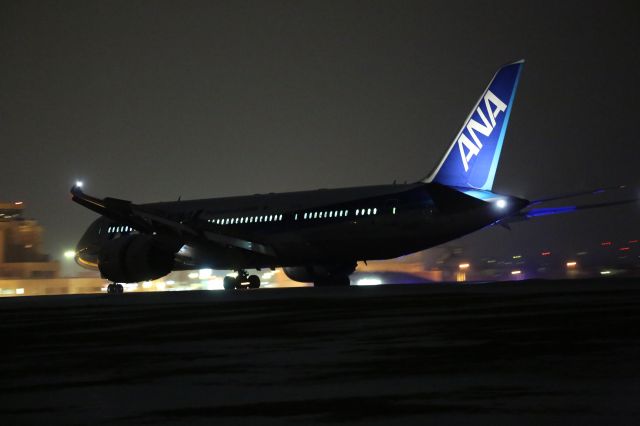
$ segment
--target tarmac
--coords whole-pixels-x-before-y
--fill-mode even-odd
[[[640,279],[610,279],[597,281],[526,281],[505,283],[397,285],[367,287],[266,289],[227,292],[208,291],[20,297],[0,299],[0,334],[2,341],[0,388],[0,425],[64,424],[277,425],[321,424],[404,425],[410,424],[629,425],[640,423]]]

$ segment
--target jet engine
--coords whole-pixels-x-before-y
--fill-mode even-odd
[[[129,235],[109,241],[102,246],[98,258],[98,266],[103,278],[119,283],[130,283],[156,279],[166,275],[172,270],[174,263],[175,250],[170,249],[160,243],[152,237],[147,235]]]
[[[295,281],[302,282],[313,282],[315,286],[322,285],[349,285],[349,275],[354,272],[356,266],[355,262],[335,265],[313,265],[289,267],[283,267],[286,276]]]

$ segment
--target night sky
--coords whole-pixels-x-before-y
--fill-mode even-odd
[[[0,128],[2,170],[0,201],[25,200],[29,214],[46,226],[46,249],[56,257],[75,244],[95,214],[69,201],[68,189],[76,179],[84,179],[88,194],[128,199],[138,202],[211,197],[414,181],[423,178],[440,158],[498,66],[521,57],[526,60],[493,190],[528,198],[616,184],[638,185],[638,132],[640,56],[640,14],[633,2],[483,2],[439,2],[161,1],[40,2],[3,0],[0,4]],[[631,205],[514,225],[514,230],[488,229],[460,241],[485,254],[547,246],[580,249],[604,239],[640,238],[639,206]]]

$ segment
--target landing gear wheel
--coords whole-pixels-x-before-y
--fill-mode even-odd
[[[229,276],[225,276],[223,280],[223,288],[226,290],[232,290],[236,288],[238,284],[236,279],[233,277]]]
[[[256,289],[260,287],[260,278],[256,275],[250,275],[248,278],[248,287],[251,289]]]
[[[124,289],[122,285],[120,284],[114,283],[110,283],[107,287],[107,293],[116,294],[120,294],[124,292]]]

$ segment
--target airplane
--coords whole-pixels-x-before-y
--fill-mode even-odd
[[[260,287],[260,278],[246,270],[281,267],[286,275],[294,281],[313,283],[317,287],[350,285],[349,275],[354,272],[359,261],[391,259],[433,247],[489,226],[499,224],[507,227],[512,222],[553,214],[636,201],[631,200],[558,208],[532,208],[543,202],[584,194],[576,193],[533,201],[491,192],[524,60],[519,60],[500,67],[474,106],[443,157],[429,175],[417,182],[409,183],[204,199],[136,204],[130,201],[109,197],[101,199],[85,194],[79,181],[71,189],[72,200],[100,215],[88,228],[77,245],[75,261],[83,267],[99,270],[102,277],[110,281],[108,293],[123,292],[122,284],[158,279],[173,271],[207,268],[238,271],[237,276],[226,276],[222,284],[226,290]]]

